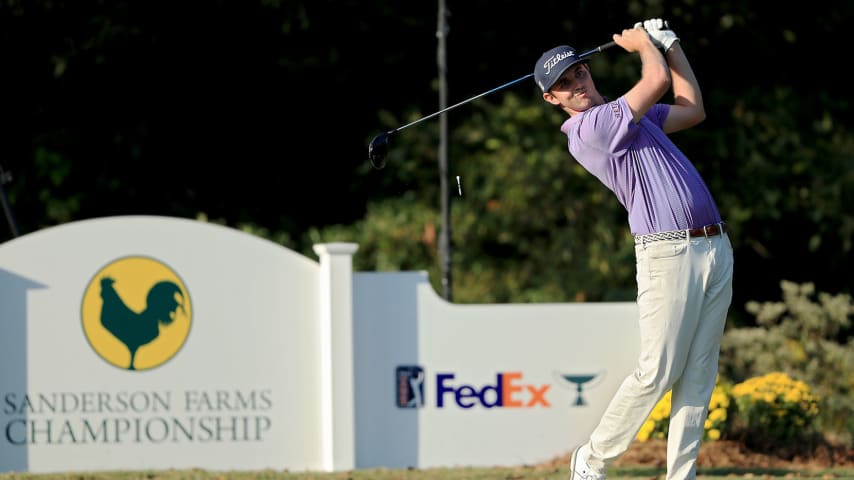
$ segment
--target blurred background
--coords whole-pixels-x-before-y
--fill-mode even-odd
[[[628,301],[635,299],[633,246],[624,211],[610,192],[571,159],[559,127],[566,115],[544,102],[531,79],[448,112],[448,222],[443,222],[439,167],[439,121],[426,120],[392,137],[387,167],[376,171],[368,162],[367,145],[374,136],[439,111],[438,2],[252,0],[184,1],[1,0],[0,17],[3,98],[1,159],[5,213],[0,242],[67,222],[112,215],[167,215],[217,222],[259,235],[313,257],[313,242],[357,241],[356,270],[427,270],[438,293],[445,278],[457,303]],[[576,1],[446,0],[446,52],[448,104],[454,104],[528,74],[542,51],[563,43],[584,51],[611,40],[611,35],[648,17],[665,17],[680,38],[703,88],[708,116],[704,123],[674,137],[705,177],[731,230],[737,259],[732,324],[751,325],[747,302],[779,300],[783,281],[814,284],[817,292],[850,293],[854,282],[851,250],[854,234],[854,142],[850,91],[840,39],[854,15],[854,2],[811,2],[794,9],[760,1]],[[598,90],[614,99],[638,79],[639,59],[615,47],[590,59]],[[450,244],[443,250],[438,242],[442,231],[450,232]],[[835,334],[850,339],[850,326]]]

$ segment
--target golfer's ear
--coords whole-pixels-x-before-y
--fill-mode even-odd
[[[554,105],[559,105],[559,100],[553,95],[549,92],[544,92],[543,95],[543,99],[548,102]]]

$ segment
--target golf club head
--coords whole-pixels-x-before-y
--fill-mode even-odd
[[[368,149],[369,158],[373,167],[377,169],[382,169],[386,164],[386,156],[388,152],[388,137],[395,131],[389,131],[376,136],[369,144]]]

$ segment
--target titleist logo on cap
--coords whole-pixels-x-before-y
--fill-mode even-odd
[[[566,45],[561,45],[545,52],[540,56],[535,64],[535,81],[544,93],[556,82],[558,78],[565,70],[581,60],[576,56],[575,49]]]
[[[570,50],[569,51],[558,53],[547,59],[543,66],[546,75],[550,74],[552,68],[565,58],[574,56],[574,51]]]

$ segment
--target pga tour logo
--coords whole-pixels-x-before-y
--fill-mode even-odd
[[[466,409],[477,407],[488,408],[550,408],[553,402],[549,399],[552,383],[536,384],[526,382],[522,372],[498,372],[495,377],[485,382],[474,384],[458,380],[455,373],[436,373],[435,378],[435,407],[440,409],[450,407]],[[424,368],[416,365],[406,365],[396,367],[395,395],[397,408],[413,409],[426,407],[425,385],[426,375]],[[561,385],[576,391],[577,397],[570,404],[574,406],[587,405],[581,396],[582,385],[597,377],[602,377],[603,371],[597,374],[585,375],[555,375]]]
[[[424,369],[418,366],[398,366],[396,370],[396,404],[398,408],[420,408],[424,406]]]

